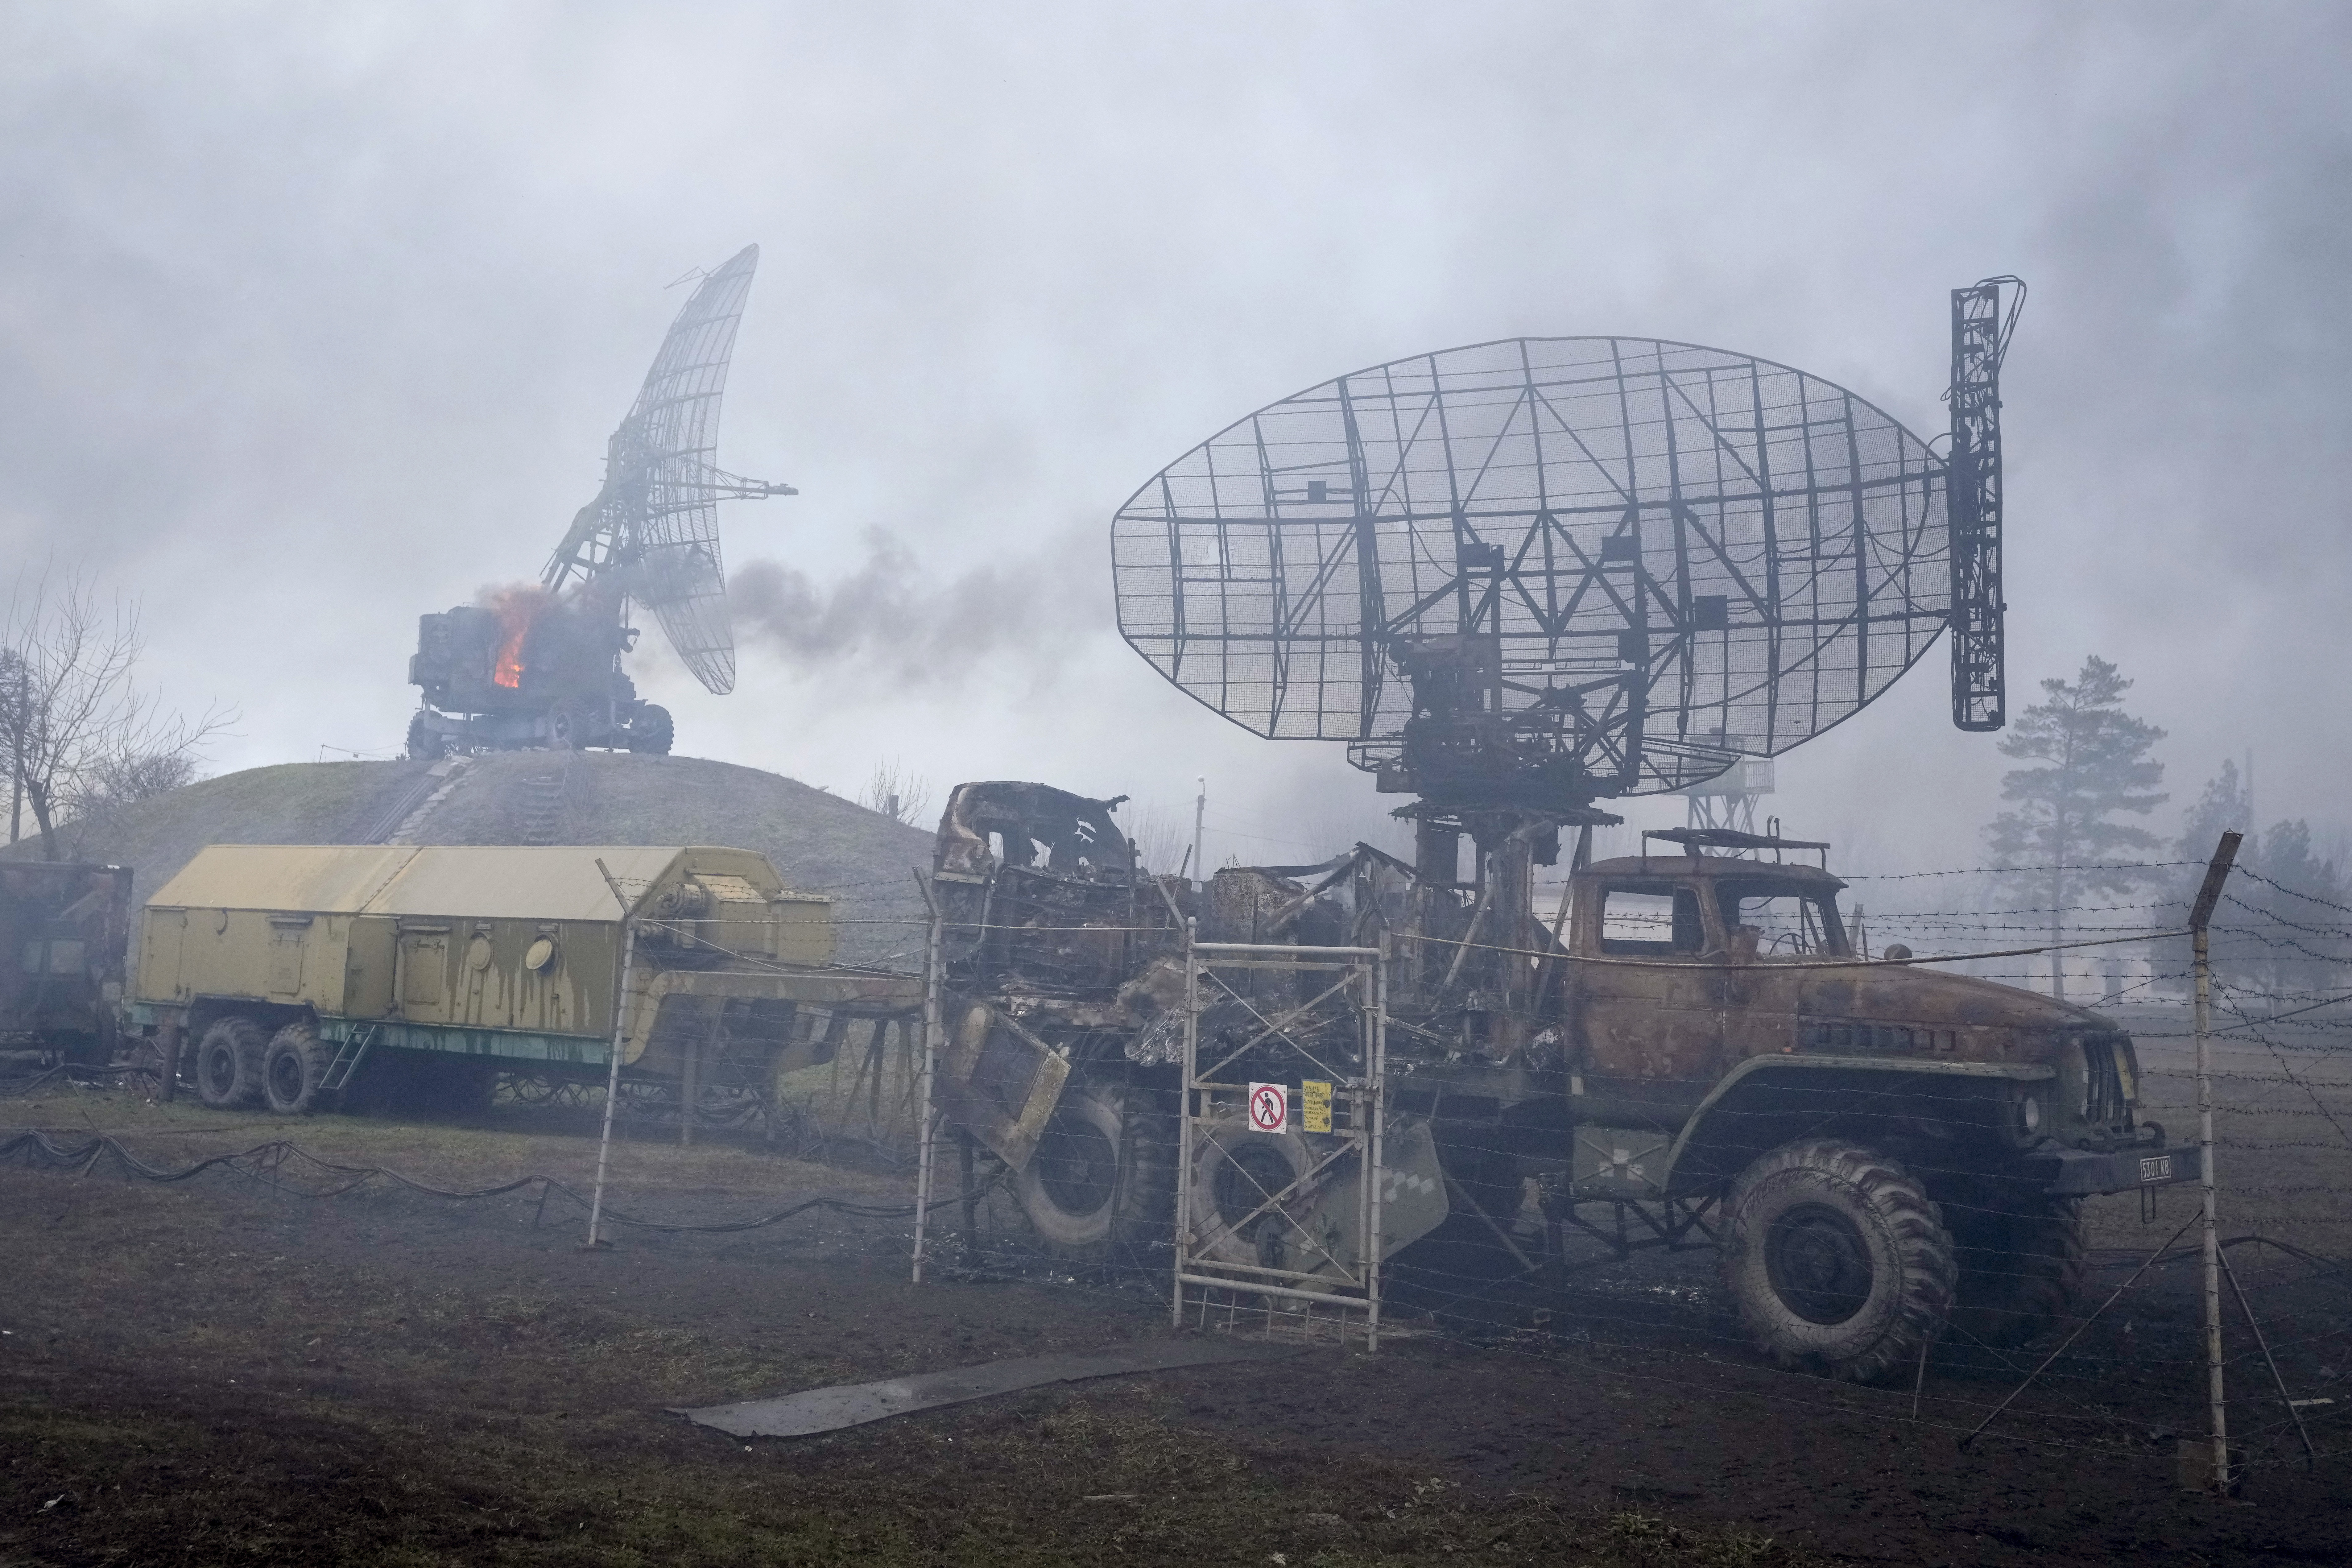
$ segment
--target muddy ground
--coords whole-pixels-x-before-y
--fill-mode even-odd
[[[1473,1239],[1433,1247],[1377,1355],[1313,1347],[1286,1361],[1068,1384],[803,1440],[740,1443],[685,1422],[671,1408],[1167,1333],[1162,1300],[1145,1284],[1059,1277],[1002,1247],[918,1289],[906,1279],[907,1219],[824,1210],[734,1235],[620,1231],[611,1250],[583,1251],[583,1215],[559,1194],[450,1202],[376,1181],[322,1198],[341,1178],[295,1159],[267,1181],[221,1169],[176,1185],[11,1165],[0,1178],[0,1563],[2341,1563],[2352,1559],[2342,1457],[2305,1471],[2258,1359],[2231,1373],[2255,1461],[2236,1500],[2186,1494],[2176,1486],[2176,1436],[2197,1426],[2194,1268],[2159,1268],[1969,1450],[1957,1442],[2039,1356],[1941,1349],[1920,1390],[1860,1390],[1766,1368],[1722,1321],[1704,1254],[1579,1267],[1558,1292],[1497,1285]],[[0,1128],[43,1126],[66,1142],[103,1129],[159,1166],[293,1134],[306,1151],[352,1165],[383,1164],[453,1189],[541,1173],[586,1187],[594,1152],[580,1117],[507,1106],[470,1127],[324,1117],[292,1124],[51,1085],[38,1099],[0,1102]],[[812,1195],[887,1207],[910,1195],[898,1171],[803,1163],[731,1144],[685,1151],[642,1133],[616,1150],[616,1201],[630,1215],[698,1223],[757,1215]],[[2352,1339],[2341,1282],[2238,1249],[2297,1394],[2339,1400],[2305,1409],[2323,1449],[2352,1451]],[[2137,1260],[2118,1245],[2101,1259],[2111,1289]]]

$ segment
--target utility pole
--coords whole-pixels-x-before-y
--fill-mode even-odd
[[[1202,847],[1205,808],[1205,775],[1198,777],[1199,794],[1196,799],[1195,833],[1192,848],[1193,878],[1204,887],[1209,878],[1202,856]]]
[[[2204,1314],[2209,1380],[2210,1486],[2216,1493],[2226,1493],[2231,1480],[2225,1423],[2220,1281],[2221,1261],[2218,1240],[2210,1016],[2210,982],[2209,925],[2243,836],[2235,830],[2222,832],[2190,913],[2194,981],[2194,1023],[2199,1108]]]

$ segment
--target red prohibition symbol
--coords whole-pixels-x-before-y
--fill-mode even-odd
[[[1288,1097],[1286,1085],[1255,1083],[1250,1086],[1247,1110],[1249,1124],[1252,1130],[1264,1132],[1282,1132],[1286,1127]]]

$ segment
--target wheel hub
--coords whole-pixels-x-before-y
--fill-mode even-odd
[[[1860,1311],[1869,1298],[1873,1276],[1872,1259],[1861,1231],[1848,1215],[1830,1206],[1810,1204],[1794,1206],[1773,1221],[1765,1242],[1767,1271],[1774,1292],[1789,1309],[1811,1322],[1827,1325],[1844,1322]]]

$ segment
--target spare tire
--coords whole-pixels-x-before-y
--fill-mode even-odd
[[[199,1097],[205,1105],[219,1110],[238,1110],[256,1105],[263,1097],[262,1058],[268,1038],[259,1024],[247,1017],[233,1016],[215,1020],[200,1039],[195,1053],[195,1079]]]
[[[1009,1184],[1042,1249],[1056,1257],[1087,1264],[1138,1263],[1172,1244],[1175,1166],[1175,1119],[1160,1096],[1137,1086],[1075,1076],[1066,1087],[1028,1163]]]
[[[1786,1368],[1809,1367],[1856,1382],[1874,1382],[1914,1363],[1943,1329],[1951,1308],[1957,1270],[1953,1245],[1937,1206],[1903,1166],[1865,1147],[1830,1139],[1786,1144],[1758,1158],[1735,1181],[1727,1198],[1720,1264],[1722,1280],[1759,1346]]]

